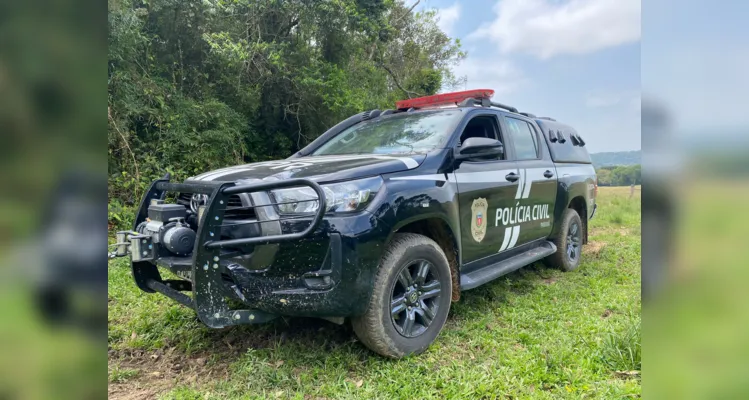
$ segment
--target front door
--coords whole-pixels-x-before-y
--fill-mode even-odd
[[[518,192],[519,175],[516,163],[508,156],[507,147],[504,154],[499,157],[464,160],[459,161],[454,171],[454,178],[457,183],[460,219],[462,258],[464,264],[497,254],[504,241],[518,240],[517,235],[514,239],[506,233],[504,227],[498,225],[498,211],[515,205]],[[497,138],[504,144],[503,136],[499,129],[498,119],[495,113],[475,115],[464,128],[459,144],[469,137],[482,137]]]

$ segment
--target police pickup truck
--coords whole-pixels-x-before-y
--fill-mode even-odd
[[[130,255],[135,283],[145,292],[158,292],[194,309],[202,322],[213,328],[265,322],[282,315],[324,318],[341,324],[348,318],[361,342],[380,355],[396,358],[424,351],[435,339],[446,322],[451,303],[459,300],[461,293],[540,260],[569,272],[578,268],[582,257],[581,246],[587,242],[588,223],[596,211],[597,178],[583,139],[572,127],[491,101],[492,90],[475,90],[397,101],[395,109],[366,111],[342,121],[288,159],[229,167],[201,174],[176,184],[167,177],[153,182],[142,201],[132,231],[118,232],[116,256]],[[163,279],[159,269],[168,270],[182,279]]]

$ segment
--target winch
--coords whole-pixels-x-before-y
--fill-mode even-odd
[[[177,256],[187,256],[192,253],[196,238],[196,233],[185,220],[188,214],[185,206],[178,204],[167,204],[162,200],[153,200],[148,208],[148,218],[137,226],[135,231],[117,232],[117,249],[114,255],[119,256],[127,254],[129,249],[134,261],[155,260],[159,255],[159,249],[163,249]]]
[[[165,248],[176,255],[185,256],[192,252],[194,245],[196,234],[185,221],[187,211],[183,205],[175,204],[164,204],[157,201],[156,204],[151,204],[148,209],[148,220],[138,225],[136,231],[141,234],[151,236],[154,243],[159,243]]]

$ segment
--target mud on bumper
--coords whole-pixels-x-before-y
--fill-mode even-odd
[[[139,208],[133,231],[119,233],[129,244],[133,276],[138,287],[145,292],[157,292],[195,310],[200,320],[210,327],[218,328],[231,325],[266,322],[280,315],[296,315],[326,317],[346,316],[360,312],[354,304],[365,305],[369,293],[356,285],[364,277],[360,271],[343,273],[343,258],[356,258],[355,250],[345,244],[348,239],[339,233],[320,228],[325,209],[322,205],[313,216],[295,217],[275,217],[274,221],[262,220],[243,221],[242,224],[261,224],[273,222],[285,225],[290,233],[281,232],[250,237],[224,239],[220,233],[230,225],[238,224],[225,219],[229,196],[246,193],[262,193],[281,188],[308,186],[316,192],[319,199],[325,199],[322,188],[314,182],[303,179],[245,184],[201,182],[171,183],[166,179],[153,181]],[[197,233],[192,255],[188,257],[167,257],[149,237],[137,234],[135,227],[146,219],[149,206],[153,200],[163,200],[167,192],[206,194],[209,198],[198,216]],[[249,269],[237,260],[248,248],[256,249],[276,245],[280,251],[275,258],[282,259],[288,268]],[[166,268],[184,279],[163,280],[158,267]],[[272,207],[277,204],[271,203],[255,204],[249,207]],[[303,256],[305,261],[295,264],[294,255]]]

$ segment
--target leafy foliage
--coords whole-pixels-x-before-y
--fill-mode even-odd
[[[400,0],[260,0],[204,0],[200,2],[181,0],[109,0],[108,124],[110,201],[123,208],[135,204],[151,180],[168,172],[177,180],[221,166],[288,157],[344,118],[363,110],[391,108],[396,99],[431,94],[457,83],[449,68],[465,56],[457,42],[438,30],[435,11],[415,13]]]
[[[641,165],[637,164],[638,165],[607,167],[603,167],[596,170],[599,186],[620,186],[639,185],[642,183],[641,172]]]

